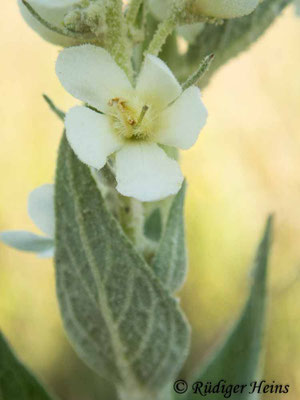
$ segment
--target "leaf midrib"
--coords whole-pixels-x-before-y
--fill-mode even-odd
[[[99,306],[102,311],[102,315],[110,335],[111,340],[113,344],[112,349],[119,373],[123,381],[131,386],[135,387],[139,385],[135,377],[131,371],[131,366],[126,358],[124,349],[120,338],[111,313],[105,293],[105,288],[102,283],[97,266],[97,263],[93,255],[89,241],[89,237],[87,234],[84,222],[80,212],[80,200],[76,190],[76,186],[72,170],[71,154],[69,151],[66,162],[69,176],[70,186],[74,201],[74,208],[76,221],[79,228],[79,232],[83,249],[85,253],[97,286]]]

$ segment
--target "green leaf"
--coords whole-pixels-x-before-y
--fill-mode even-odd
[[[106,208],[102,197],[88,167],[77,159],[64,137],[61,144],[58,161],[56,185],[56,266],[57,292],[65,328],[74,347],[83,360],[99,374],[115,383],[133,396],[133,391],[137,390],[139,394],[151,392],[152,398],[156,398],[154,392],[164,387],[179,371],[187,355],[189,344],[189,329],[176,300],[171,297],[158,280],[152,270],[135,250],[116,221]]]
[[[45,390],[41,384],[21,362],[17,359],[0,330],[0,400],[49,400],[53,399]]]
[[[293,0],[264,0],[253,13],[247,16],[240,18],[226,20],[223,24],[218,26],[211,24],[207,24],[205,28],[200,34],[196,40],[195,44],[191,45],[186,58],[187,65],[191,65],[191,70],[186,74],[188,75],[195,70],[203,58],[208,54],[213,53],[216,57],[209,70],[200,82],[200,86],[205,87],[212,75],[223,65],[229,60],[245,50],[261,36],[274,21],[282,11]]]
[[[185,280],[187,265],[187,258],[185,240],[184,217],[184,203],[186,187],[185,182],[181,189],[174,199],[169,212],[165,230],[161,239],[157,253],[154,260],[153,267],[154,271],[160,280],[167,289],[172,292],[179,290]]]
[[[272,216],[268,220],[262,240],[258,248],[253,269],[253,283],[249,299],[239,319],[228,336],[226,340],[213,355],[201,372],[193,382],[211,382],[216,385],[220,380],[224,380],[229,384],[249,384],[245,391],[241,394],[237,395],[239,400],[249,400],[255,396],[249,395],[250,387],[250,383],[256,380],[262,348],[265,322],[265,312],[267,289],[266,290],[267,268],[272,230]],[[213,394],[214,399],[224,399],[224,394]],[[195,396],[194,392],[190,391],[187,398],[192,400]]]
[[[150,239],[157,242],[160,240],[162,231],[162,222],[161,213],[159,207],[152,212],[146,220],[144,227],[144,234]]]

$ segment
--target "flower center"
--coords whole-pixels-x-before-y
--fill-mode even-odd
[[[151,106],[146,105],[137,100],[130,102],[122,98],[117,97],[110,100],[108,104],[110,109],[109,112],[110,119],[114,132],[120,137],[127,140],[150,140],[151,136],[153,135],[155,122],[155,116]]]

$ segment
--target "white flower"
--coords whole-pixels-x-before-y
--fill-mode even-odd
[[[187,9],[193,14],[219,18],[234,18],[244,16],[250,14],[258,5],[261,0],[186,0]],[[149,0],[150,8],[153,14],[159,19],[163,19],[167,18],[172,7],[171,7],[175,0]]]
[[[28,206],[28,211],[29,215],[38,228],[45,233],[46,236],[37,235],[26,231],[8,231],[0,233],[0,239],[6,244],[19,250],[37,253],[39,257],[46,258],[53,257],[54,253],[55,218],[54,215],[54,186],[50,184],[46,184],[37,188],[29,195]]]
[[[44,19],[48,22],[59,28],[63,28],[64,18],[67,13],[73,9],[74,5],[78,4],[80,0],[28,0],[29,3],[36,12]],[[70,46],[78,44],[78,40],[73,38],[67,37],[52,31],[44,26],[33,17],[24,5],[21,0],[18,0],[18,4],[22,15],[27,24],[34,30],[44,39],[54,44],[62,46]]]
[[[130,83],[125,73],[114,61],[106,50],[88,44],[63,50],[58,57],[56,71],[62,85],[74,96],[100,112],[94,111],[87,107],[79,106],[72,108],[66,116],[65,122],[68,141],[80,160],[92,167],[100,169],[105,165],[108,157],[114,154],[118,191],[125,196],[133,197],[141,201],[153,201],[161,199],[178,192],[183,182],[183,177],[178,163],[168,157],[160,145],[173,146],[182,149],[189,149],[195,142],[207,119],[207,113],[201,99],[199,89],[194,86],[183,92],[180,85],[170,70],[159,58],[148,54],[134,88]]]

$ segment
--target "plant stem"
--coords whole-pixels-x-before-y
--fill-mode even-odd
[[[131,0],[126,16],[127,23],[130,25],[134,25],[135,24],[138,13],[143,0]]]
[[[59,118],[63,121],[64,121],[65,117],[65,113],[57,107],[56,106],[52,100],[45,94],[43,94],[43,97],[46,102],[50,108],[58,117]]]
[[[108,31],[106,35],[105,44],[106,49],[111,53],[117,63],[127,74],[129,79],[132,80],[133,72],[130,60],[130,47],[127,39],[126,30],[126,26],[122,10],[123,5],[122,0],[108,0],[106,7],[106,20]]]
[[[208,70],[214,58],[214,54],[210,54],[203,59],[198,69],[186,80],[182,86],[183,91],[184,90],[188,89],[191,85],[196,85],[197,83],[203,76]]]
[[[185,0],[174,0],[170,12],[169,17],[162,22],[160,24],[145,54],[151,54],[157,57],[160,52],[167,39],[172,33],[178,24],[181,18],[184,13],[185,5]]]
[[[176,19],[173,15],[171,18],[167,19],[160,24],[148,48],[145,53],[145,55],[148,54],[155,55],[153,56],[158,56],[169,35],[172,33],[176,26]]]
[[[127,236],[130,238],[134,246],[139,250],[143,249],[144,245],[143,225],[144,223],[144,211],[142,203],[135,199],[119,195],[119,202],[120,206],[119,211],[119,220],[122,227]]]

